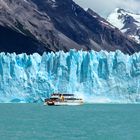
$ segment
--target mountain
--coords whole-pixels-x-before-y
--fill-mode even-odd
[[[116,8],[108,17],[107,19],[109,23],[110,22],[113,25],[119,29],[125,34],[129,37],[134,40],[138,43],[140,44],[140,14],[135,14],[127,11],[123,9]]]
[[[45,51],[49,52],[54,51],[64,50],[65,52],[70,50],[74,48],[78,50],[90,50],[94,49],[96,51],[105,50],[110,51],[114,51],[118,49],[125,53],[133,54],[134,53],[140,51],[140,46],[136,42],[124,35],[116,28],[111,25],[97,14],[91,10],[86,11],[79,6],[71,0],[1,0],[0,3],[0,51],[21,53],[25,53],[30,54],[34,52],[41,54]]]
[[[45,97],[50,97],[50,94],[57,92],[60,93],[74,93],[79,97],[83,98],[85,102],[108,103],[140,103],[140,53],[129,56],[124,54],[119,51],[108,53],[106,51],[102,51],[98,53],[94,51],[87,52],[81,51],[76,51],[72,50],[67,53],[61,51],[56,53],[44,53],[42,56],[36,53],[32,55],[21,54],[17,55],[15,53],[6,55],[4,53],[0,53],[0,103],[14,102],[21,102],[30,103],[44,101]]]
[[[114,26],[109,22],[102,17],[92,10],[93,9],[88,8],[87,10],[86,8],[86,12],[90,14],[93,18],[95,18],[101,23],[109,27],[114,28]]]

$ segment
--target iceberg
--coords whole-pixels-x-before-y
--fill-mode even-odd
[[[86,102],[97,103],[140,103],[140,52],[130,56],[124,54],[119,51],[113,52],[99,51],[101,52],[89,51],[91,52],[71,50],[70,52],[65,53],[62,51],[54,53],[45,53],[41,56],[36,53],[32,55],[21,54],[17,55],[14,53],[10,54],[0,53],[0,102],[3,103],[16,102],[21,103],[25,103],[42,102],[45,98],[50,96],[53,92],[68,93],[73,93],[83,98]]]

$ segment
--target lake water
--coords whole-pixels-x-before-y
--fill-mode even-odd
[[[0,104],[0,140],[140,140],[140,105],[114,105],[108,104],[110,105],[98,104],[92,104],[80,106],[44,106],[41,104]]]

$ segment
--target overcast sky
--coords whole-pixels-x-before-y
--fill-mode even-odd
[[[129,12],[133,12],[140,13],[140,0],[73,0],[84,8],[91,8],[99,14],[103,16],[104,17],[108,17],[106,16],[116,8],[119,7],[117,8],[121,8],[131,11]]]

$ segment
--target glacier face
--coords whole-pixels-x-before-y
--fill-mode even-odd
[[[98,52],[93,51],[87,52],[71,50],[70,52],[66,53],[61,51],[56,53],[44,53],[42,57],[38,54],[28,55],[24,54],[16,55],[15,53],[11,54],[7,54],[3,53],[0,54],[0,102],[41,102],[44,98],[49,97],[51,93],[55,92],[70,93],[74,93],[79,96],[84,98],[86,102],[98,102],[102,103],[106,102],[113,103],[133,103],[140,102],[140,53],[135,54],[131,56],[125,55],[119,51],[109,53],[104,51]]]

